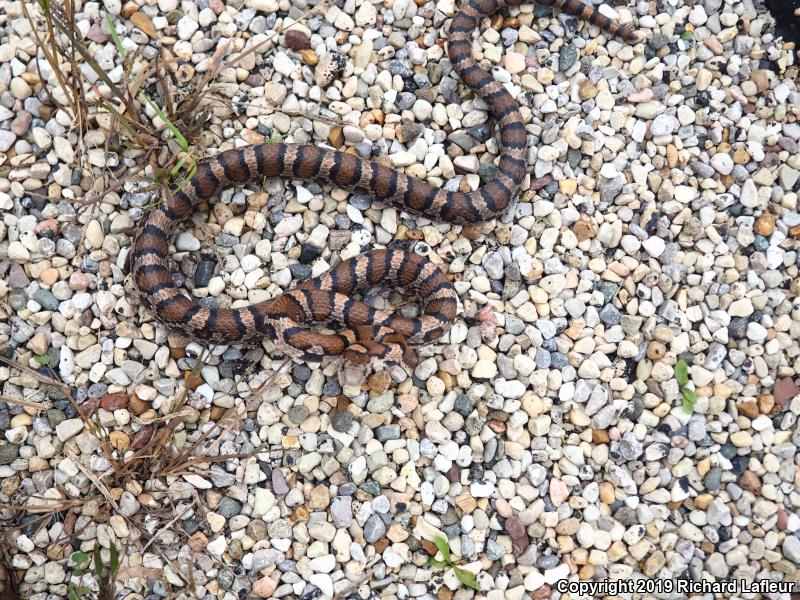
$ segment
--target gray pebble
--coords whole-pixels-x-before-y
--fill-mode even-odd
[[[386,525],[379,515],[373,514],[375,515],[370,516],[364,525],[363,530],[364,539],[367,543],[374,544],[386,534]]]

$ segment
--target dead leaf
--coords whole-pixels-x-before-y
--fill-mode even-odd
[[[133,578],[158,579],[164,583],[167,583],[166,577],[161,570],[157,569],[141,567],[142,566],[133,566],[120,570],[117,575],[117,579],[121,581]]]
[[[130,21],[138,28],[148,35],[152,39],[158,39],[158,34],[150,18],[145,14],[139,11],[137,11],[130,16]]]

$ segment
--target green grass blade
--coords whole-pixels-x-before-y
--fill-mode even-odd
[[[451,563],[451,555],[448,540],[442,537],[437,537],[434,539],[434,543],[443,556],[445,561],[449,564]]]
[[[115,46],[123,61],[126,59],[127,55],[117,31],[114,23],[110,15],[106,9],[105,14],[106,20],[111,33],[112,39]]]
[[[101,551],[100,545],[96,544],[94,547],[94,560],[95,562],[94,567],[94,571],[97,577],[102,577],[104,566],[102,562]]]
[[[160,108],[148,97],[142,92],[142,97],[146,100],[159,117],[173,133],[178,144],[184,152],[189,152],[189,143],[180,131],[170,120]]]
[[[686,412],[690,414],[694,412],[695,403],[697,397],[695,391],[684,387],[681,391],[683,398],[683,407]]]
[[[454,573],[461,584],[465,586],[475,590],[480,591],[480,587],[475,575],[471,572],[456,566],[453,566]]]
[[[116,546],[112,544],[110,548],[110,567],[112,575],[116,575],[119,568],[119,559],[118,550]]]
[[[684,386],[688,383],[689,379],[688,374],[688,366],[686,362],[682,359],[676,363],[674,370],[675,376],[677,381],[680,386]]]
[[[183,167],[187,159],[187,157],[183,157],[185,158],[180,159],[172,169],[170,172],[170,176],[174,178],[180,171]]]

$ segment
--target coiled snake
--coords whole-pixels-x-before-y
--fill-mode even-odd
[[[353,155],[311,145],[269,143],[227,151],[203,163],[185,187],[150,212],[136,240],[133,252],[133,277],[146,307],[163,323],[191,337],[221,343],[257,343],[266,338],[289,357],[314,360],[326,355],[344,355],[346,362],[362,366],[373,360],[416,364],[416,356],[409,346],[429,343],[448,331],[457,313],[457,294],[445,274],[433,263],[410,250],[372,250],[346,260],[330,270],[269,301],[234,309],[204,307],[180,292],[173,283],[167,261],[170,234],[177,223],[191,214],[196,206],[211,199],[221,187],[265,177],[310,179],[365,194],[435,220],[457,224],[479,223],[501,214],[518,191],[526,172],[526,132],[518,107],[506,89],[478,65],[471,52],[471,35],[478,27],[479,19],[507,6],[522,4],[522,0],[470,0],[451,21],[446,48],[453,67],[465,83],[487,103],[499,129],[502,150],[493,180],[471,193],[445,191],[373,161],[361,159]],[[415,319],[376,309],[354,298],[354,294],[379,284],[401,286],[420,296],[421,314]],[[577,0],[542,0],[626,40],[635,40],[637,34]],[[310,329],[317,324],[339,328],[338,333],[326,334]]]

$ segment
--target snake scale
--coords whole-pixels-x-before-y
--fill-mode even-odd
[[[360,254],[270,300],[236,309],[204,307],[180,292],[173,282],[167,260],[170,236],[176,224],[189,216],[197,206],[210,200],[222,187],[268,177],[280,177],[313,180],[364,194],[434,220],[458,224],[477,223],[500,215],[518,192],[526,173],[527,136],[520,112],[510,93],[478,65],[471,52],[471,38],[481,19],[506,6],[519,5],[523,0],[470,0],[451,20],[447,42],[449,61],[464,83],[486,102],[498,127],[502,151],[493,180],[471,193],[445,191],[373,161],[314,145],[270,143],[226,151],[199,165],[196,173],[184,188],[149,213],[137,237],[133,251],[133,277],[144,304],[163,324],[192,338],[221,343],[252,344],[268,338],[285,354],[296,359],[317,360],[326,355],[342,355],[349,364],[364,365],[371,361],[416,363],[416,355],[410,346],[430,343],[448,331],[457,313],[457,293],[443,271],[411,249],[376,249]],[[406,318],[394,312],[379,310],[353,297],[377,284],[403,287],[419,297],[422,310],[418,318]],[[539,0],[543,4],[555,6],[626,40],[636,40],[636,33],[577,0]],[[337,333],[314,332],[314,326],[332,327]]]

